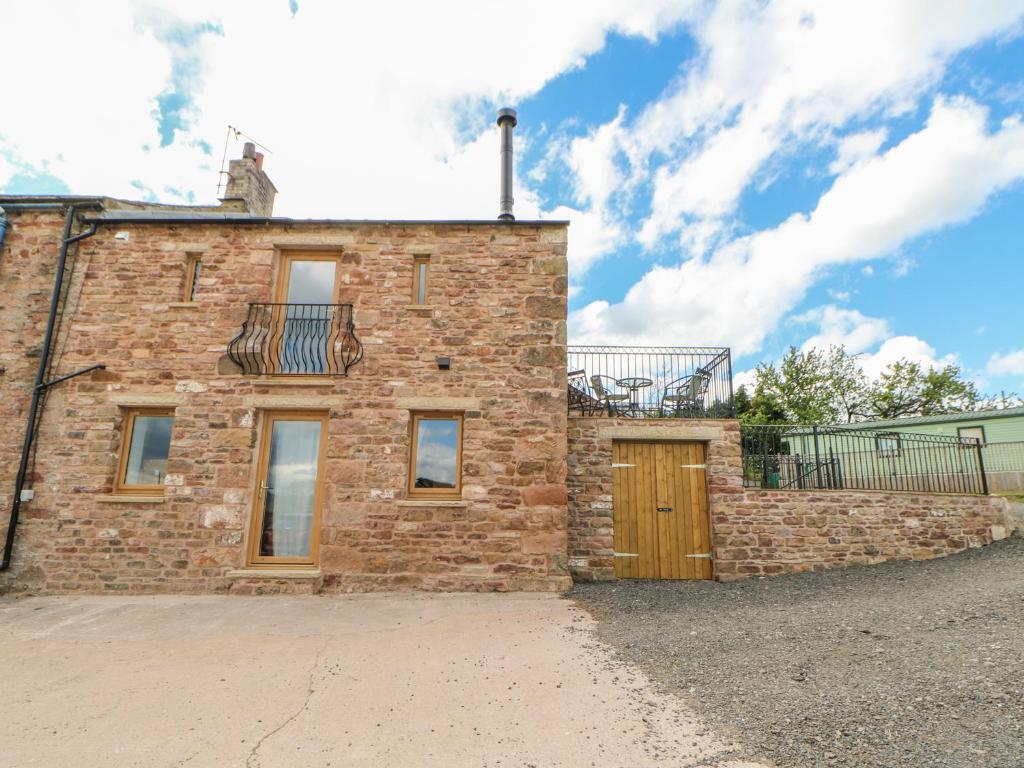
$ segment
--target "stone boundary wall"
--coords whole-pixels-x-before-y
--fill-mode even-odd
[[[576,581],[614,580],[611,446],[614,439],[695,440],[705,442],[715,579],[729,581],[759,575],[818,570],[852,564],[870,564],[899,559],[929,559],[988,544],[1007,535],[1013,529],[1005,500],[995,497],[940,494],[852,491],[801,491],[746,489],[742,484],[739,422],[735,421],[686,420],[666,421],[595,417],[574,417],[568,424],[569,567]]]

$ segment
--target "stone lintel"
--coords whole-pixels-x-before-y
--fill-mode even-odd
[[[246,406],[265,410],[274,409],[314,410],[321,411],[344,406],[344,397],[331,397],[320,394],[310,394],[306,395],[294,394],[283,395],[271,394],[256,394],[245,397],[244,402]]]
[[[166,407],[171,408],[187,404],[187,395],[183,393],[162,393],[112,392],[109,397],[110,403],[123,407]]]
[[[397,401],[397,407],[410,410],[425,411],[433,410],[442,411],[481,411],[481,402],[480,398],[458,397],[399,397]]]
[[[724,430],[720,427],[681,424],[663,425],[659,424],[655,426],[619,426],[598,428],[598,439],[627,440],[672,441],[707,441],[723,439]]]

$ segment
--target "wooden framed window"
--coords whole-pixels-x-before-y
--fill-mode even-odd
[[[414,260],[412,303],[419,305],[424,305],[428,304],[428,287],[430,259],[426,256],[416,256]]]
[[[408,498],[437,499],[461,498],[461,478],[463,427],[463,414],[447,412],[413,412],[411,419],[411,450],[407,494]]]
[[[115,493],[154,495],[162,495],[164,491],[164,481],[174,419],[173,409],[139,408],[126,410],[123,437],[114,489]]]
[[[318,559],[324,468],[328,430],[328,413],[301,411],[268,411],[263,414],[262,435],[257,464],[256,487],[247,561],[251,565],[276,566],[315,565]]]
[[[201,255],[197,254],[189,254],[186,259],[185,283],[183,292],[182,301],[187,302],[194,302],[202,265]]]

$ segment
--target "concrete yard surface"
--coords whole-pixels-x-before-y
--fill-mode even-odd
[[[737,761],[735,747],[715,736],[675,698],[654,692],[643,675],[624,666],[592,636],[592,620],[566,600],[550,595],[448,595],[390,594],[334,597],[56,597],[0,600],[0,654],[3,664],[0,722],[0,765],[13,767],[232,766],[539,766],[695,766],[739,768],[756,764]]]

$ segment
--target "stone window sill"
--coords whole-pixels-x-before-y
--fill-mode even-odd
[[[161,495],[127,494],[101,494],[94,497],[98,501],[108,503],[162,503],[166,501],[165,496]]]
[[[168,303],[168,308],[194,308],[199,306],[198,302],[174,302]]]
[[[432,311],[438,308],[436,305],[420,304],[409,304],[405,305],[405,309],[410,310],[425,310]]]
[[[325,376],[317,378],[307,378],[285,379],[281,378],[253,379],[253,386],[283,387],[291,386],[294,387],[318,387],[333,386],[334,382],[334,377]]]
[[[296,567],[292,568],[268,567],[266,568],[250,568],[231,570],[226,573],[226,577],[230,579],[263,579],[314,580],[320,578],[322,574],[319,569]]]
[[[459,507],[464,508],[469,506],[469,502],[464,500],[454,499],[407,499],[397,501],[396,504],[401,507]]]

